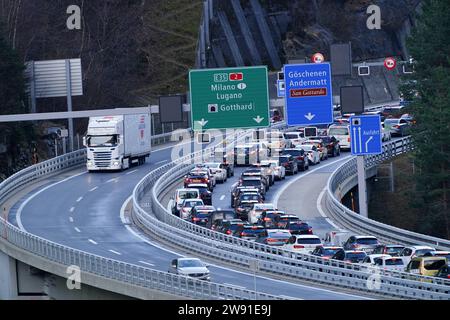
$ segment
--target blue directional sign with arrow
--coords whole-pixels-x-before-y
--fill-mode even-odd
[[[319,124],[328,124],[333,122],[332,82],[331,81],[331,68],[329,63],[314,63],[312,64],[296,64],[284,66],[285,92],[286,116],[288,125],[303,125],[307,126]]]
[[[354,155],[363,155],[378,154],[382,153],[382,134],[381,117],[378,115],[364,115],[362,116],[353,116],[350,118],[351,152]]]

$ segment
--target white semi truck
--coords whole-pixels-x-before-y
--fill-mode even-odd
[[[87,171],[110,170],[120,170],[129,168],[133,164],[141,165],[145,162],[145,158],[149,156],[151,151],[151,122],[150,113],[137,114],[113,116],[93,117],[89,118],[87,133],[83,140],[84,145],[87,149]]]

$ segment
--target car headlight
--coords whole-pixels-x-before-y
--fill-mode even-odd
[[[119,166],[119,162],[118,161],[114,161],[113,164],[115,166]]]
[[[90,166],[94,163],[93,162],[89,160],[88,162],[87,160],[87,165]]]

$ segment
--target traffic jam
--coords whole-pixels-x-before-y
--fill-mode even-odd
[[[332,125],[321,127],[302,127],[286,132],[275,130],[264,132],[263,137],[254,135],[253,141],[235,145],[233,151],[216,147],[210,161],[195,165],[183,179],[183,187],[176,189],[172,198],[172,214],[192,223],[224,234],[267,245],[281,247],[290,251],[320,257],[339,267],[339,261],[387,270],[407,272],[413,274],[450,279],[450,270],[448,264],[450,260],[450,252],[437,250],[427,246],[407,246],[381,243],[376,237],[369,235],[355,235],[348,231],[330,231],[322,238],[315,234],[313,226],[294,213],[281,211],[272,203],[266,201],[269,190],[276,183],[280,183],[288,176],[293,176],[330,158],[339,157],[342,151],[349,151],[351,147],[350,140],[349,115],[336,117]],[[404,136],[409,134],[409,128],[415,123],[408,114],[401,114],[402,106],[386,106],[377,111],[366,112],[381,114],[384,142],[395,136]],[[229,208],[215,208],[213,201],[213,193],[216,185],[225,183],[235,175],[235,170],[239,167],[243,167],[237,181],[231,185],[229,196]]]

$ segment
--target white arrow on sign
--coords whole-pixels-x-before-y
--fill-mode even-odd
[[[361,127],[358,128],[359,142],[359,152],[362,152],[362,140],[361,131]]]
[[[201,121],[197,121],[200,125],[200,126],[204,127],[208,122],[209,121],[205,121],[202,117]]]
[[[258,115],[257,118],[253,118],[258,124],[260,123],[265,119],[263,118]]]
[[[310,122],[315,116],[315,114],[311,114],[311,112],[310,112],[306,115],[305,116]]]
[[[368,145],[371,140],[373,140],[373,136],[370,136],[368,140],[366,141],[365,146],[366,152],[368,152]]]
[[[354,126],[353,131],[353,142],[355,153],[357,152],[357,138],[356,133],[356,129]]]

